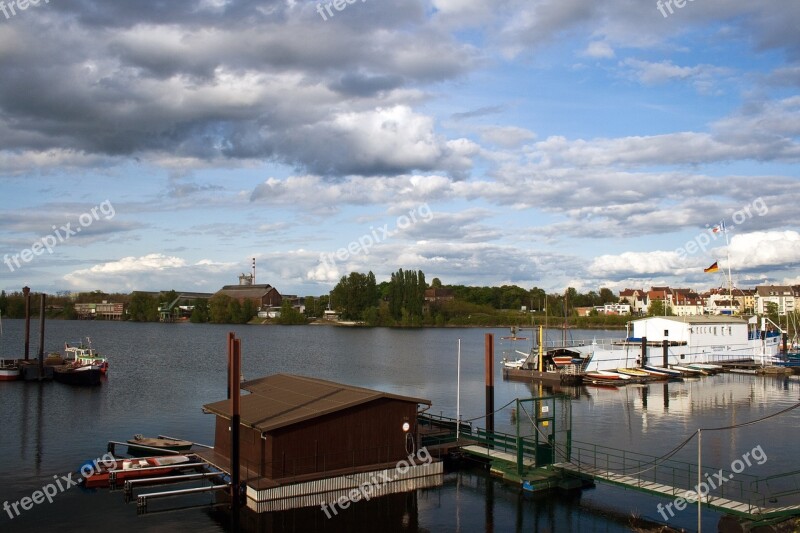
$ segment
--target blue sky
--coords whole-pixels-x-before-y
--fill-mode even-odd
[[[726,283],[720,275],[702,274],[717,259],[742,287],[761,282],[800,283],[797,185],[800,126],[800,3],[694,0],[665,18],[654,2],[559,0],[370,0],[348,4],[323,21],[314,2],[213,0],[112,2],[59,0],[0,17],[0,230],[0,288],[55,291],[212,290],[233,282],[257,258],[257,280],[296,295],[323,295],[347,272],[373,270],[380,281],[399,268],[413,268],[452,284],[539,286],[558,293],[569,286],[584,290],[662,285],[705,288]],[[710,229],[725,219],[730,247]]]

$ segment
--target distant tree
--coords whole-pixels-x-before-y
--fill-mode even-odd
[[[275,320],[278,324],[285,325],[301,325],[307,323],[305,316],[292,306],[291,302],[288,300],[283,300],[280,311],[280,316]]]
[[[213,323],[219,323],[221,324],[230,323],[232,318],[230,312],[231,302],[235,300],[229,296],[224,294],[218,294],[209,299],[209,321]]]
[[[251,299],[246,299],[241,307],[238,323],[248,323],[257,314],[257,310],[254,303]]]
[[[76,314],[74,304],[72,301],[66,301],[63,306],[62,317],[67,320],[73,320],[76,318]]]
[[[0,316],[6,316],[8,315],[7,311],[8,307],[8,298],[4,289],[0,293]]]
[[[355,272],[351,272],[349,276],[343,276],[332,292],[333,302],[343,318],[350,320],[358,320],[362,319],[364,311],[371,307],[377,307],[379,295],[374,274],[370,271],[367,275]]]
[[[665,313],[665,306],[663,300],[654,299],[650,301],[648,308],[648,316],[673,316],[672,308],[668,305]]]
[[[607,303],[618,303],[618,298],[610,289],[606,288],[601,288],[599,293],[600,301],[600,305],[603,305]]]
[[[209,321],[209,307],[207,299],[196,299],[193,304],[193,310],[190,318],[190,322],[195,323],[204,323]]]
[[[431,283],[431,287],[434,288],[441,288],[442,286],[442,284],[439,278],[437,277],[436,277],[432,279]]]
[[[133,321],[143,322],[158,321],[159,317],[158,306],[158,299],[142,292],[133,292],[128,310],[129,318]]]

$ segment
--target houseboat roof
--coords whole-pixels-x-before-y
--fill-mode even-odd
[[[241,388],[251,393],[240,398],[240,412],[241,422],[263,432],[277,429],[383,398],[403,401],[431,406],[430,400],[404,396],[338,383],[311,377],[287,374],[275,374],[242,383]],[[231,415],[231,400],[223,400],[202,406],[205,411],[230,419]]]
[[[740,324],[747,323],[746,319],[739,317],[734,317],[726,315],[694,315],[692,316],[654,316],[636,320],[633,322],[641,322],[655,319],[657,318],[681,323],[694,324]]]

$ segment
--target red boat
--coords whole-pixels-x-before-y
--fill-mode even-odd
[[[170,456],[124,459],[120,459],[98,463],[96,468],[92,468],[88,476],[83,478],[83,485],[88,488],[109,487],[111,474],[114,471],[116,482],[131,479],[162,476],[174,472],[177,465],[194,464],[203,465],[196,461],[196,455],[176,455]]]

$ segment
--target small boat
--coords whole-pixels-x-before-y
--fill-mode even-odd
[[[758,372],[754,369],[747,369],[731,368],[728,372],[739,374],[745,374],[754,375]]]
[[[634,377],[646,377],[650,374],[642,370],[635,368],[618,368],[616,371],[621,374],[628,375]]]
[[[93,470],[87,477],[82,477],[83,486],[87,488],[108,487],[110,484],[111,472],[115,473],[116,482],[138,478],[163,476],[176,470],[175,465],[196,463],[201,466],[203,463],[195,461],[196,457],[191,455],[178,455],[173,456],[121,459],[97,464],[97,471]]]
[[[722,370],[723,367],[718,365],[701,363],[692,363],[687,365],[689,368],[701,370],[709,374],[715,374]]]
[[[670,369],[676,370],[684,374],[693,375],[695,376],[700,375],[708,375],[708,373],[700,369],[677,365],[672,365]]]
[[[681,377],[681,372],[677,370],[673,370],[668,368],[663,367],[659,367],[651,365],[644,365],[644,371],[654,371],[660,373],[666,374],[672,377]]]
[[[0,381],[12,381],[20,379],[21,375],[21,371],[17,361],[10,361],[0,358]],[[0,337],[2,334],[2,314],[0,311]]]
[[[570,354],[566,356],[554,356],[553,359],[554,363],[559,366],[571,364],[573,363],[573,358]]]
[[[164,437],[159,437],[155,438],[149,437],[145,437],[140,434],[136,434],[133,438],[128,440],[128,453],[133,456],[144,456],[151,455],[158,452],[153,449],[174,451],[176,452],[187,451],[192,448],[193,443],[189,441]]]
[[[614,372],[599,370],[595,371],[586,372],[585,376],[590,379],[596,379],[612,381],[623,381],[631,379],[631,376]]]
[[[4,360],[0,360],[0,381],[12,381],[20,379],[21,375],[20,367],[17,362],[13,362]]]
[[[71,346],[65,342],[65,352],[67,361],[73,361],[77,364],[98,367],[104,376],[108,370],[108,362],[107,358],[100,356],[92,347],[90,338],[86,337],[87,343],[84,345],[81,341],[76,345]]]
[[[71,385],[88,386],[93,386],[100,385],[102,373],[98,366],[76,366],[72,364],[65,364],[65,365],[53,367],[53,378],[58,382]]]

